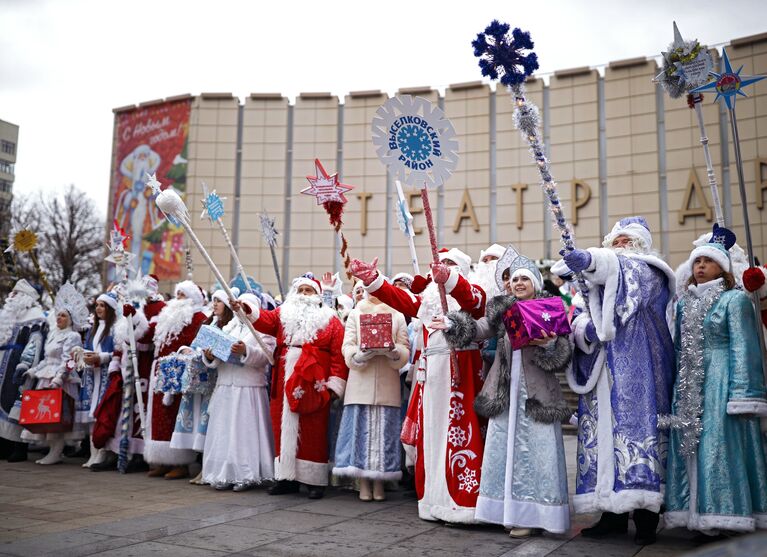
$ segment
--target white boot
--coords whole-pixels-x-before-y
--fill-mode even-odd
[[[44,457],[36,461],[37,464],[48,465],[56,464],[62,461],[62,454],[65,444],[65,440],[62,439],[50,441],[48,454]]]
[[[360,487],[359,496],[360,501],[372,501],[371,485],[371,481],[366,478],[359,478],[359,489]]]
[[[373,499],[376,501],[386,501],[385,489],[385,485],[383,480],[375,480],[373,483]]]
[[[91,438],[90,443],[90,457],[87,462],[82,465],[83,468],[90,468],[92,464],[103,462],[105,455],[106,450],[102,449],[96,449]]]

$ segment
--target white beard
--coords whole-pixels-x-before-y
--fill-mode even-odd
[[[280,307],[280,318],[286,345],[301,345],[312,342],[316,339],[318,332],[327,326],[334,314],[333,310],[321,305],[321,299],[319,295],[306,296],[297,294],[293,294],[288,296],[285,302]]]
[[[418,311],[417,316],[423,324],[429,324],[435,316],[439,316],[444,315],[441,304],[438,285],[432,281],[421,294],[421,304]],[[457,301],[451,296],[447,294],[448,312],[459,311],[462,309]]]
[[[192,322],[196,309],[192,300],[186,299],[173,299],[167,303],[158,316],[154,339],[156,353],[159,353],[160,348],[164,345],[170,343],[175,340],[185,327]]]
[[[12,299],[9,297],[6,301],[0,314],[0,345],[6,345],[11,339],[11,335],[16,324],[29,308],[33,307],[37,303],[34,299],[28,295],[17,292]]]
[[[476,269],[469,277],[469,282],[480,286],[486,294],[487,301],[501,293],[501,291],[497,285],[495,276],[497,267],[498,260],[492,260],[486,263],[480,262],[476,265]]]

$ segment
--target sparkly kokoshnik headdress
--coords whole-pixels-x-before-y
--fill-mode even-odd
[[[71,283],[68,282],[61,286],[56,296],[54,307],[57,313],[61,311],[67,311],[72,321],[72,328],[78,332],[88,327],[88,323],[89,313],[85,299],[75,288]]]
[[[504,292],[504,286],[503,275],[507,269],[509,272],[509,277],[513,276],[514,272],[520,269],[526,269],[532,273],[538,280],[539,284],[543,285],[543,280],[539,270],[534,261],[519,253],[512,244],[509,244],[497,264],[495,277],[496,283],[501,291]]]

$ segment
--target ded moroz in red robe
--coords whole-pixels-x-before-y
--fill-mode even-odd
[[[94,445],[98,448],[104,447],[116,453],[119,452],[121,429],[120,419],[124,379],[127,375],[128,341],[126,321],[121,320],[115,328],[115,349],[109,371],[122,371],[110,375],[110,384],[101,406],[111,401],[113,406],[108,410],[99,408],[96,415],[97,419],[93,436]],[[152,366],[154,359],[154,351],[153,338],[158,315],[165,306],[165,302],[160,299],[148,301],[136,314],[133,319],[142,399],[146,417],[148,406],[148,391]],[[144,439],[142,434],[138,403],[134,401],[131,420],[132,430],[129,439],[128,454],[144,454]],[[96,430],[103,430],[103,436],[111,436],[103,441],[96,438]],[[110,396],[113,390],[115,396]],[[148,422],[145,427],[149,427]]]
[[[206,315],[193,306],[189,300],[171,300],[161,311],[157,320],[154,338],[155,354],[150,381],[147,411],[147,427],[145,433],[144,458],[147,463],[154,465],[170,465],[174,466],[189,464],[195,461],[197,453],[192,450],[172,449],[169,444],[174,430],[176,418],[182,397],[180,394],[172,395],[172,403],[167,406],[163,403],[163,394],[153,392],[157,379],[157,362],[159,358],[173,354],[181,347],[191,345],[200,327],[208,319]]]
[[[274,311],[248,307],[249,317],[258,331],[276,337],[275,363],[272,376],[270,410],[276,450],[275,477],[279,480],[295,480],[308,485],[323,486],[328,485],[328,426],[330,407],[329,389],[341,397],[349,373],[342,354],[344,327],[332,309],[322,306],[303,307],[295,301],[302,296],[294,293],[288,296],[285,303]],[[298,393],[298,397],[323,394],[324,398],[318,409],[310,412],[292,411],[288,399]],[[315,393],[304,394],[301,388],[295,387],[286,393],[285,384],[308,371],[311,366]]]
[[[429,284],[422,297],[417,297],[390,284],[380,275],[366,288],[370,294],[409,317],[418,317],[423,324],[424,348],[418,374],[419,385],[415,386],[408,415],[417,417],[416,423],[412,423],[416,449],[416,489],[419,501],[419,516],[426,520],[440,520],[456,523],[473,523],[478,494],[484,446],[480,421],[474,410],[474,399],[482,385],[481,374],[482,364],[479,348],[456,351],[460,380],[457,386],[452,381],[449,347],[441,331],[432,331],[426,327],[435,314],[442,314],[436,295],[436,284]],[[450,311],[461,309],[477,319],[484,316],[486,296],[481,288],[470,283],[453,268],[445,285]]]

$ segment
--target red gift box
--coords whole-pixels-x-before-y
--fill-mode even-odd
[[[64,433],[72,430],[74,418],[74,399],[60,388],[55,389],[27,390],[23,392],[19,424],[33,433]]]
[[[360,314],[360,348],[364,350],[374,350],[376,349],[389,350],[394,346],[392,331],[392,315],[389,313],[379,313],[375,314]]]
[[[570,334],[571,330],[563,300],[559,297],[552,297],[518,301],[504,314],[503,320],[514,351],[528,345],[532,341],[542,337],[541,330],[561,336]]]

